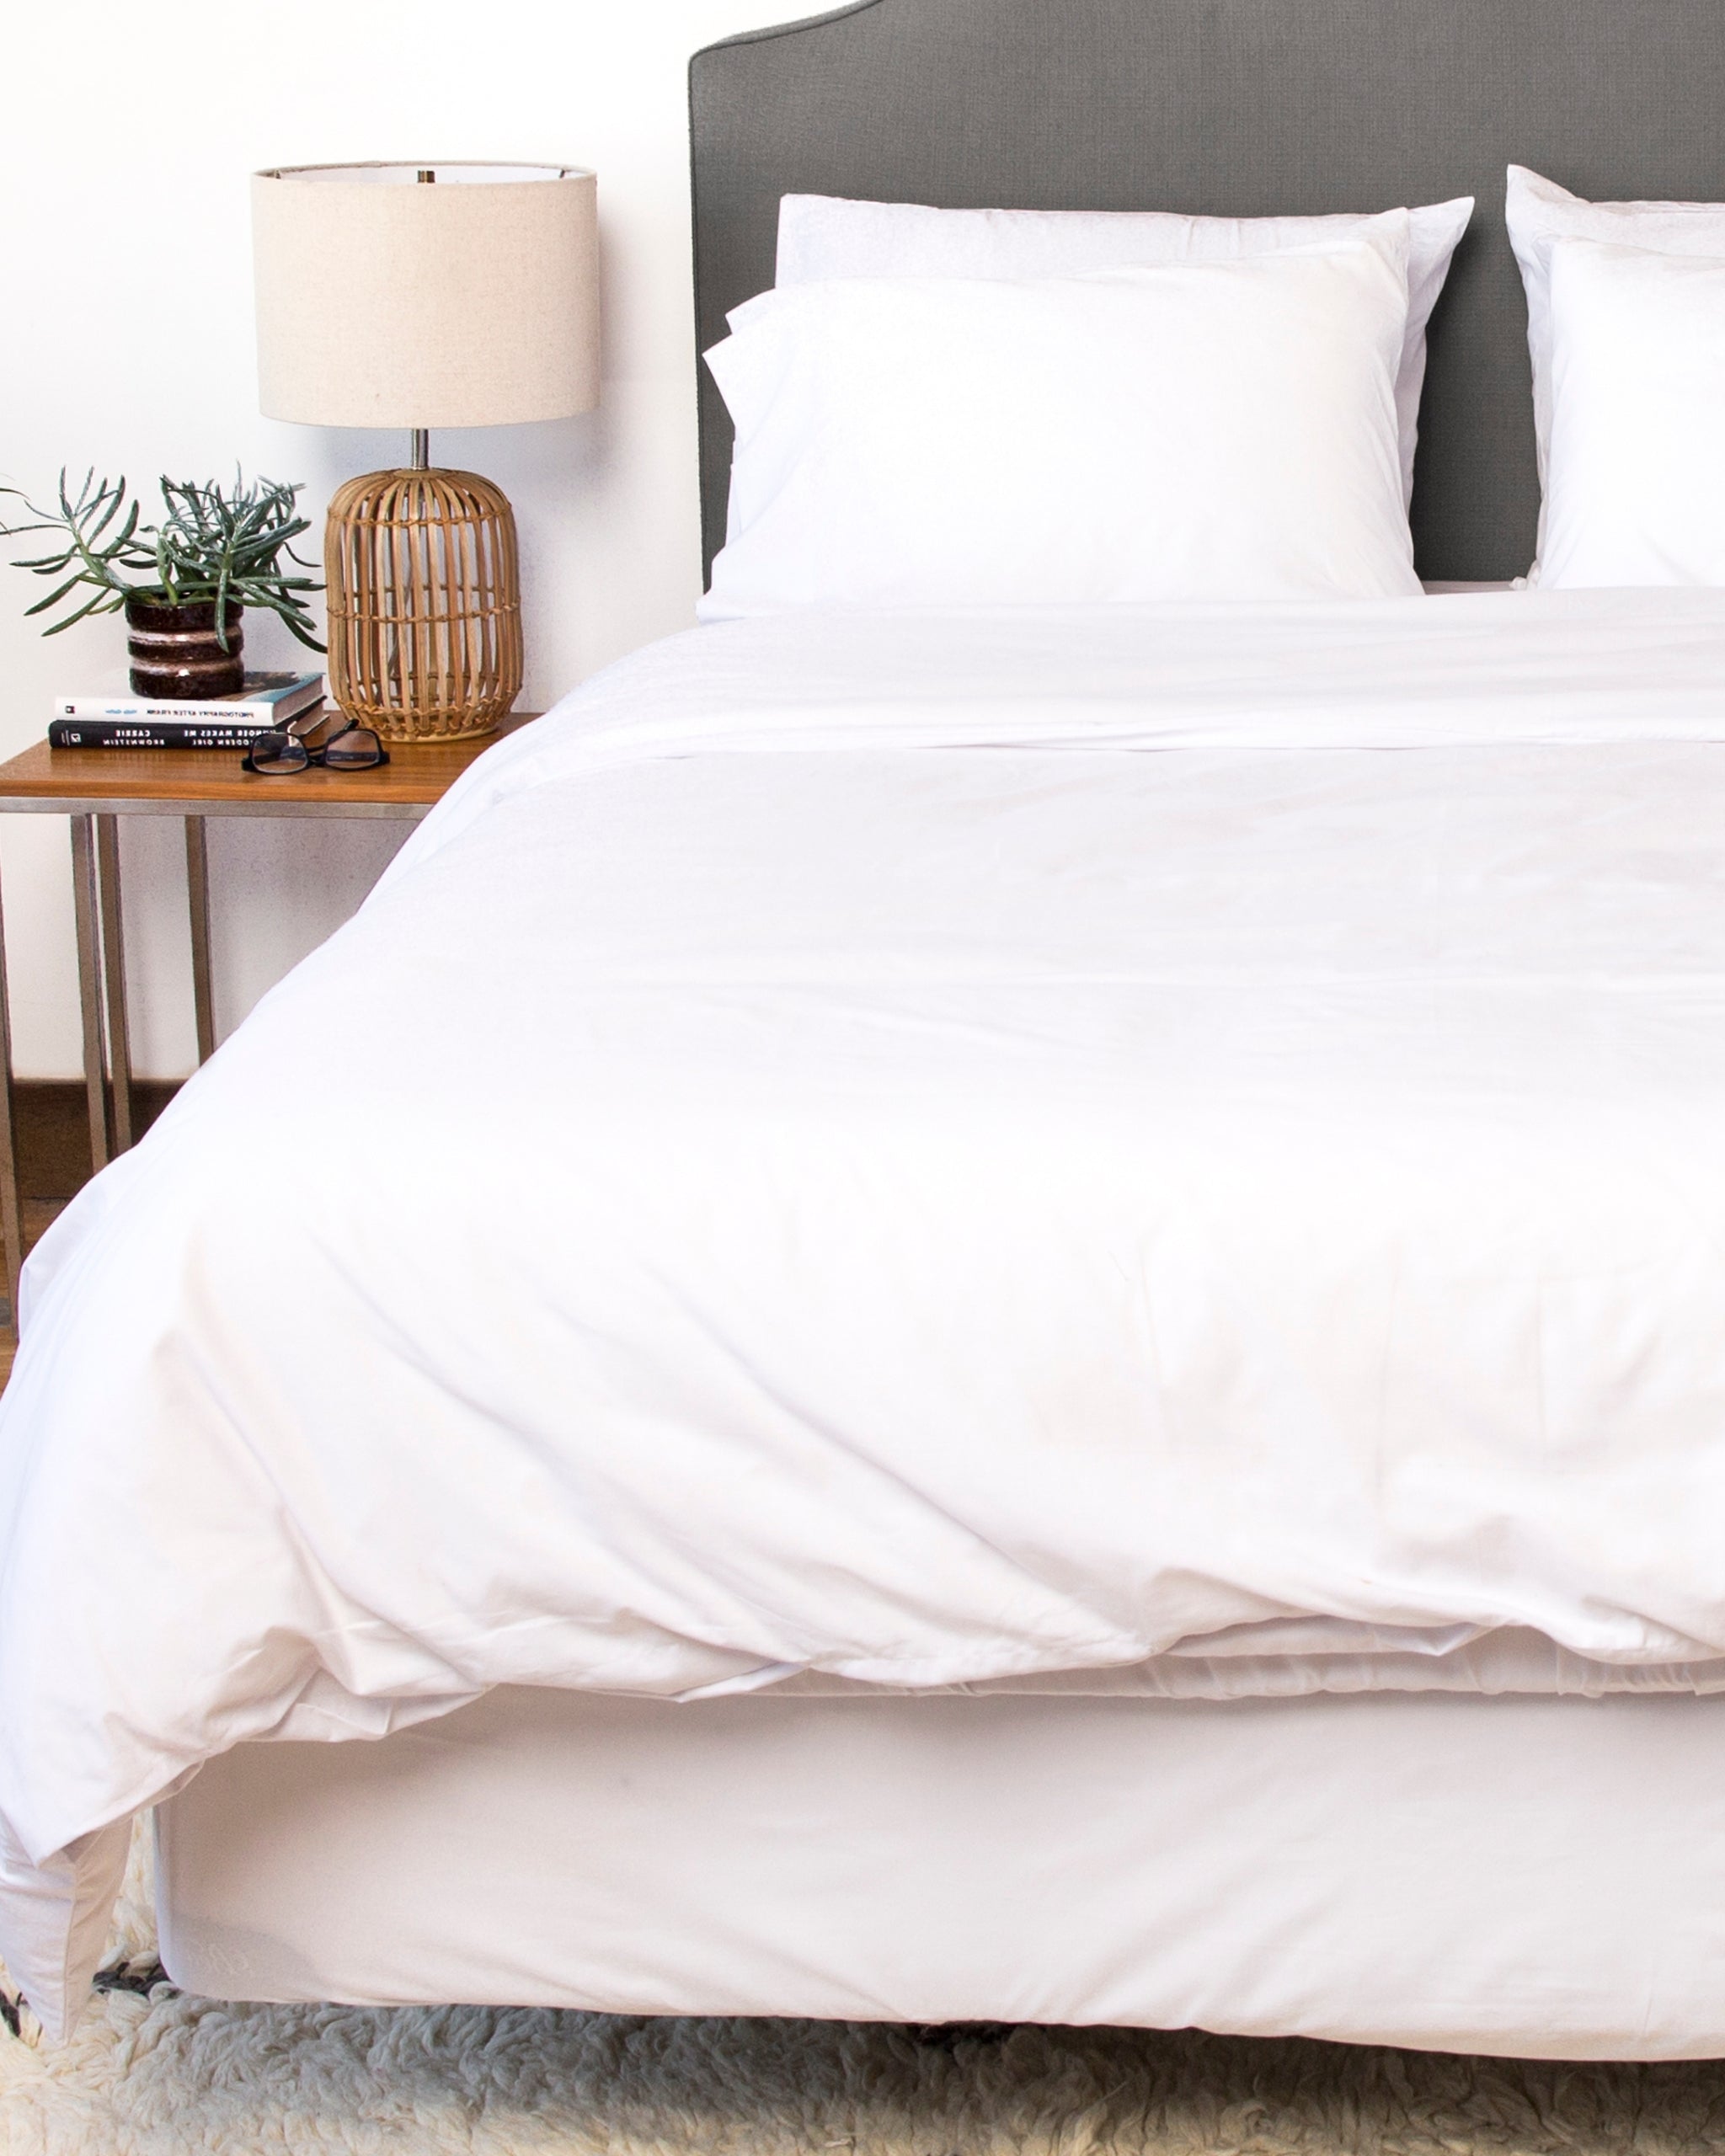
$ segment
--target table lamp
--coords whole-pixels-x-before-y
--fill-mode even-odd
[[[287,167],[254,175],[253,198],[260,403],[265,416],[312,424],[409,430],[409,464],[346,482],[330,501],[325,543],[330,692],[343,712],[395,741],[451,739],[488,733],[510,708],[524,677],[518,553],[513,513],[503,492],[480,476],[430,466],[428,430],[561,419],[593,408],[599,390],[596,183],[591,172],[556,165],[449,163]]]

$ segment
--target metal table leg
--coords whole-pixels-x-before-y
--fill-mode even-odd
[[[71,818],[75,910],[84,1065],[93,1170],[99,1171],[109,1159],[101,992],[93,815],[77,814]]]
[[[109,1065],[112,1077],[114,1142],[116,1153],[129,1149],[132,1142],[133,1107],[126,990],[117,817],[103,814],[95,819],[97,880],[104,975],[104,997]]]
[[[3,1233],[5,1268],[8,1303],[8,1318],[14,1341],[19,1337],[19,1284],[24,1255],[24,1241],[17,1155],[8,996],[4,950],[3,916],[0,916],[0,1233]]]
[[[214,1019],[209,900],[209,881],[206,821],[202,816],[188,816],[184,819],[198,1062],[201,1065],[214,1052],[216,1039]]]

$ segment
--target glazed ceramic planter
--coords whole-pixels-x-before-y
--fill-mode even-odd
[[[192,603],[177,606],[133,596],[126,603],[131,689],[138,696],[195,701],[238,694],[244,684],[241,607],[231,603],[225,611],[227,648],[224,650],[216,630],[216,611],[214,602]]]

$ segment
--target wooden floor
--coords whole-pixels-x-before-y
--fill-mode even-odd
[[[33,1246],[92,1173],[86,1097],[82,1084],[19,1084],[14,1091],[26,1252]],[[170,1084],[142,1084],[134,1088],[134,1118],[140,1133],[152,1123],[176,1089]],[[9,1378],[15,1347],[10,1327],[0,1327],[0,1386]]]

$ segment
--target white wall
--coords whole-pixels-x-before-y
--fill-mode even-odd
[[[598,170],[605,274],[605,387],[601,410],[578,422],[434,435],[433,459],[488,472],[511,495],[521,531],[527,632],[526,708],[537,708],[626,649],[687,623],[698,585],[685,66],[693,49],[732,32],[810,11],[782,0],[293,0],[266,8],[194,0],[168,13],[99,0],[94,7],[14,9],[6,27],[8,108],[0,140],[0,479],[45,494],[62,463],[123,473],[152,493],[158,473],[205,478],[233,467],[303,482],[316,540],[328,494],[344,477],[403,459],[396,436],[294,428],[258,416],[252,336],[248,173],[263,164],[371,158],[526,158],[576,162]],[[355,904],[400,838],[400,829],[232,822],[211,825],[219,1023],[224,1029]],[[60,817],[0,819],[16,1068],[21,1077],[71,1077],[81,1069],[67,824]],[[179,825],[131,821],[122,830],[135,1052],[142,1075],[184,1075],[193,1055]],[[0,567],[0,757],[41,737],[55,689],[105,676],[124,664],[123,627],[112,616],[45,643],[22,611],[45,587]],[[290,664],[299,648],[267,616],[247,624],[253,664]]]

